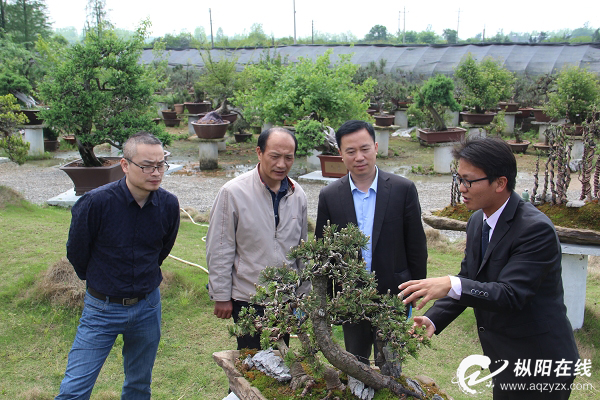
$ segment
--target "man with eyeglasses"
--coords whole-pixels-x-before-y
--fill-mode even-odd
[[[150,133],[140,132],[130,137],[124,144],[121,165],[126,177],[95,189],[83,195],[72,208],[72,219],[67,244],[67,256],[79,278],[86,281],[87,290],[83,311],[72,348],[69,354],[66,372],[56,399],[89,399],[98,375],[118,335],[123,337],[123,362],[125,377],[122,392],[122,399],[151,399],[151,375],[161,335],[161,301],[159,288],[162,278],[160,266],[174,245],[179,226],[179,205],[176,197],[160,187],[164,172],[168,169],[161,142]]]
[[[209,269],[209,296],[215,302],[214,313],[220,319],[232,318],[236,322],[243,307],[253,307],[261,316],[265,309],[249,301],[256,292],[256,285],[260,272],[267,266],[280,267],[284,265],[297,270],[301,268],[300,261],[287,259],[288,252],[307,238],[307,202],[305,193],[299,184],[287,176],[294,162],[298,139],[285,128],[275,127],[264,131],[259,136],[256,151],[259,162],[255,168],[226,183],[218,193],[210,213],[210,222],[206,240],[206,256]],[[237,337],[238,351],[244,348],[260,349],[260,334]]]
[[[421,309],[429,300],[438,299],[424,316],[414,317],[415,325],[425,327],[428,335],[438,334],[468,307],[474,308],[479,337],[484,354],[491,360],[490,371],[499,373],[494,377],[493,398],[498,399],[567,399],[570,394],[569,384],[573,382],[575,369],[579,356],[564,302],[561,261],[561,248],[553,223],[530,203],[526,203],[514,192],[517,172],[516,160],[510,148],[503,140],[491,138],[476,138],[468,140],[455,149],[453,155],[458,161],[458,169],[455,178],[468,210],[476,210],[467,223],[467,243],[459,275],[410,281],[398,286],[406,303],[422,298],[416,309]],[[554,389],[545,391],[527,390],[531,384]],[[547,373],[541,372],[549,363],[552,367]],[[519,389],[507,384],[526,384]],[[565,366],[562,370],[554,369],[561,364]],[[507,360],[507,368],[501,369]]]

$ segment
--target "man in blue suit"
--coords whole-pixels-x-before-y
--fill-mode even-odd
[[[416,326],[425,326],[429,337],[438,334],[468,307],[474,307],[479,337],[485,355],[491,359],[490,369],[493,373],[508,361],[508,366],[494,377],[493,399],[567,399],[570,395],[570,388],[579,356],[564,302],[561,272],[561,247],[554,227],[550,220],[530,203],[526,203],[514,191],[517,172],[516,161],[509,146],[503,140],[490,138],[474,138],[454,149],[454,157],[459,161],[457,173],[454,178],[458,184],[467,208],[475,211],[467,225],[467,243],[459,275],[405,282],[399,287],[406,303],[422,298],[416,309],[421,309],[429,300],[438,299],[423,317],[414,317]],[[506,383],[526,383],[520,390],[509,390]],[[536,369],[540,364],[551,365],[550,373],[542,373]],[[529,364],[531,373],[517,373],[522,366]],[[538,388],[548,388],[540,391],[530,390],[532,382]],[[565,369],[554,370],[561,364]]]

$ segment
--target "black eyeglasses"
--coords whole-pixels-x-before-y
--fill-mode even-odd
[[[169,165],[166,161],[156,166],[143,166],[139,165],[131,160],[126,158],[126,160],[135,165],[141,169],[143,173],[148,174],[152,174],[157,169],[159,173],[163,173],[169,169]]]
[[[464,185],[465,188],[471,188],[472,184],[472,183],[488,179],[487,175],[486,177],[485,177],[473,180],[468,180],[463,178],[457,174],[453,174],[452,176],[455,183],[460,186],[460,184]]]

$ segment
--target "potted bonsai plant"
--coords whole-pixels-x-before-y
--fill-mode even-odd
[[[479,63],[469,53],[456,69],[455,75],[459,82],[460,86],[460,100],[462,105],[469,108],[470,112],[461,112],[463,119],[466,123],[485,125],[491,122],[495,114],[492,110],[495,110],[501,98],[512,98],[514,76],[511,72],[502,67],[490,58],[485,59]]]
[[[202,139],[219,139],[224,137],[230,122],[222,119],[220,115],[216,111],[211,111],[197,121],[193,121],[191,124],[197,136]]]
[[[571,125],[567,130],[568,133],[581,135],[582,130],[581,126],[583,122],[590,119],[595,107],[600,103],[600,87],[596,75],[590,72],[585,69],[574,66],[570,66],[561,70],[556,79],[556,92],[550,93],[546,112],[550,117],[559,118],[566,118]]]
[[[527,91],[531,96],[530,106],[534,108],[530,111],[537,122],[556,122],[557,120],[546,114],[546,108],[549,101],[549,95],[556,90],[556,75],[550,74],[546,74],[536,78],[534,85]]]
[[[330,127],[316,120],[307,118],[300,121],[295,127],[298,144],[297,154],[310,156],[314,154],[319,158],[322,176],[325,177],[339,178],[347,174],[348,172],[339,153],[335,136],[335,131]]]
[[[395,116],[389,114],[384,110],[389,103],[391,105],[395,99],[394,108],[398,106],[398,99],[406,97],[403,93],[405,92],[405,88],[388,73],[386,73],[385,68],[388,60],[380,59],[378,64],[373,61],[366,66],[359,69],[354,79],[355,82],[362,83],[370,78],[375,80],[376,84],[373,88],[370,99],[371,101],[369,110],[376,110],[367,112],[375,118],[375,124],[379,126],[390,126],[394,123]]]
[[[148,71],[138,62],[147,32],[148,22],[144,22],[131,40],[119,39],[113,30],[102,30],[100,37],[93,29],[88,32],[83,42],[67,48],[63,57],[59,57],[48,73],[48,79],[41,85],[41,92],[51,108],[42,111],[42,116],[50,126],[65,132],[73,132],[81,159],[61,168],[68,174],[73,172],[87,179],[87,173],[96,171],[102,173],[109,181],[118,179],[124,175],[118,162],[119,158],[98,158],[94,152],[94,146],[107,143],[120,150],[129,136],[140,131],[146,131],[152,133],[161,139],[166,146],[172,138],[161,128],[153,122],[151,113],[156,81],[148,78]],[[74,182],[77,195],[108,182],[96,178],[92,183]]]
[[[59,140],[58,142],[59,133],[57,130],[49,126],[43,127],[44,146],[44,150],[51,152],[58,150],[59,146]]]
[[[439,74],[428,79],[415,94],[414,99],[414,103],[411,108],[418,108],[423,112],[429,114],[430,118],[425,124],[430,128],[418,128],[420,141],[429,144],[444,142],[460,141],[464,136],[466,129],[459,127],[447,127],[444,116],[446,109],[453,111],[458,111],[462,109],[454,97],[454,84],[452,78]]]
[[[190,102],[184,102],[184,106],[190,114],[199,114],[209,112],[211,109],[211,103],[205,100],[205,94],[200,84],[196,82],[193,87],[193,91],[194,101]]]

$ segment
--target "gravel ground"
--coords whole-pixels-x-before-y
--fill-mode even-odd
[[[12,188],[23,194],[26,199],[35,204],[45,204],[47,200],[72,188],[72,182],[63,171],[59,170],[58,166],[48,167],[40,167],[28,162],[21,166],[11,162],[0,163],[0,185],[4,185]],[[209,210],[220,187],[231,178],[215,176],[207,176],[201,173],[194,173],[190,175],[174,174],[165,175],[162,187],[178,196],[181,207],[191,207],[201,212],[205,212]],[[445,207],[449,202],[450,177],[446,176],[437,177],[423,176],[410,176],[416,185],[419,195],[422,210],[428,210]],[[316,216],[319,190],[323,187],[322,183],[299,182],[307,194],[309,218],[316,220]],[[533,185],[533,176],[525,172],[518,175],[516,192],[521,193],[526,188],[530,190]],[[577,198],[579,183],[574,175],[571,186],[570,199]],[[445,231],[443,233],[453,239],[464,237],[464,233]]]

